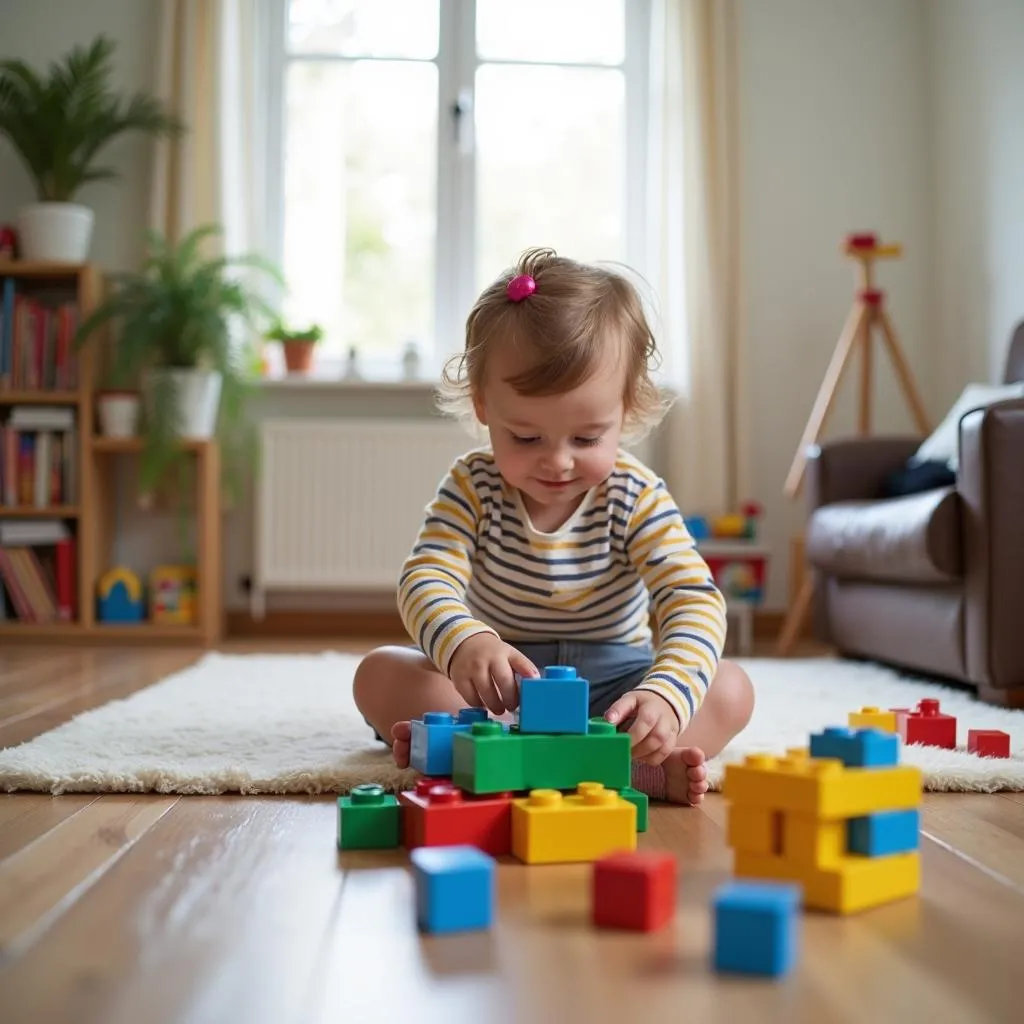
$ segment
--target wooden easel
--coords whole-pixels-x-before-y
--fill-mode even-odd
[[[877,330],[892,362],[898,384],[918,428],[924,436],[930,431],[928,418],[891,320],[884,306],[884,293],[874,285],[874,265],[877,260],[897,258],[903,254],[900,244],[881,245],[874,234],[857,234],[847,237],[844,246],[845,255],[857,262],[859,269],[859,288],[821,385],[784,486],[784,493],[791,499],[798,495],[804,478],[809,447],[817,443],[833,405],[846,368],[856,350],[860,351],[861,369],[858,412],[858,428],[861,435],[868,435],[871,429],[873,349],[872,332]],[[778,654],[788,654],[803,628],[813,597],[813,577],[807,573],[788,613],[778,640]]]

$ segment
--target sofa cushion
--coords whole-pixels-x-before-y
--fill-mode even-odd
[[[810,518],[806,536],[806,554],[811,564],[819,570],[842,578],[927,584],[955,580],[961,576],[962,562],[959,497],[954,487],[944,487],[917,494],[885,500],[835,502],[816,509]]]

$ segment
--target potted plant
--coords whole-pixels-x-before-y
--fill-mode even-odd
[[[282,346],[286,367],[289,373],[308,373],[311,369],[316,345],[322,340],[323,330],[320,325],[314,324],[302,330],[289,327],[282,319],[278,318],[266,336],[268,340],[280,342]]]
[[[132,438],[137,436],[140,410],[140,397],[137,391],[125,388],[105,387],[98,390],[96,394],[97,411],[101,436],[109,438]]]
[[[251,269],[284,284],[278,269],[258,255],[206,257],[201,250],[204,239],[221,231],[216,225],[197,227],[174,245],[155,232],[148,233],[148,254],[139,272],[110,275],[111,293],[81,325],[75,337],[78,346],[108,324],[115,329],[109,380],[112,387],[140,386],[144,422],[140,480],[144,492],[152,491],[181,450],[180,440],[218,437],[224,450],[226,467],[250,442],[245,403],[254,376],[251,337],[257,336],[272,314],[254,285],[247,284],[240,270]]]
[[[174,134],[184,130],[180,121],[165,110],[157,99],[140,92],[127,98],[117,95],[111,86],[113,41],[100,35],[87,47],[74,47],[58,62],[51,65],[45,78],[19,59],[0,60],[0,134],[7,137],[32,178],[38,202],[23,207],[16,218],[22,259],[81,263],[88,257],[94,217],[93,210],[74,201],[82,187],[94,181],[115,179],[115,169],[97,163],[101,150],[117,137],[136,130],[151,134]]]

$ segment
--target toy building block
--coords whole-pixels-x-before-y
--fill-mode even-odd
[[[589,681],[578,677],[575,668],[568,666],[546,666],[541,677],[526,677],[520,682],[519,730],[523,733],[554,734],[586,734],[588,730],[589,710]]]
[[[720,887],[713,896],[714,930],[714,968],[719,971],[778,977],[789,973],[798,959],[801,891],[798,885],[767,882],[733,881]]]
[[[411,737],[410,756],[410,767],[424,775],[450,777],[452,773],[452,740],[455,732],[468,732],[473,722],[486,722],[489,717],[485,708],[463,708],[457,718],[446,712],[427,712],[419,719],[414,719],[410,724]]]
[[[796,814],[780,814],[782,833],[781,856],[795,864],[811,867],[822,867],[836,864],[847,851],[847,822],[842,820],[822,821],[808,815]]]
[[[884,767],[897,765],[899,761],[899,737],[893,733],[870,728],[856,730],[838,727],[827,727],[822,733],[812,734],[810,738],[810,756],[816,758],[832,758],[840,760],[847,767]]]
[[[896,709],[898,732],[906,744],[919,744],[955,750],[957,723],[956,717],[941,713],[939,700],[932,698],[919,700],[917,710]]]
[[[651,932],[661,928],[674,917],[677,903],[677,861],[671,854],[647,851],[611,853],[595,862],[592,879],[592,919],[595,926]]]
[[[636,846],[636,807],[613,790],[606,789],[599,783],[585,782],[580,784],[576,794],[565,796],[553,789],[532,790],[528,797],[512,800],[512,853],[521,861],[532,864],[551,863],[589,862],[613,852],[634,850]]]
[[[851,819],[847,823],[847,833],[846,848],[849,853],[870,857],[883,857],[891,854],[909,852],[919,848],[919,811],[914,809],[899,811],[888,811]]]
[[[394,848],[399,845],[400,823],[400,810],[397,798],[385,792],[382,786],[375,784],[364,784],[354,787],[349,795],[338,797],[338,849],[377,849]]]
[[[648,825],[648,816],[649,800],[648,795],[637,790],[630,786],[619,789],[619,795],[635,805],[637,809],[637,833],[646,832]]]
[[[495,859],[473,846],[449,846],[445,847],[421,847],[410,852],[416,891],[417,924],[420,929],[429,933],[440,934],[487,929],[492,923],[494,907]]]
[[[761,854],[780,854],[782,850],[782,814],[765,807],[751,807],[734,803],[729,805],[727,816],[727,843],[731,848]]]
[[[887,732],[897,732],[896,714],[890,710],[883,710],[875,706],[863,706],[859,712],[850,712],[848,716],[848,724],[850,728],[860,728],[877,729]]]
[[[810,815],[822,820],[834,820],[860,816],[884,810],[900,810],[916,807],[921,803],[922,775],[918,768],[906,765],[876,768],[847,768],[837,759],[809,758],[804,750],[791,749],[782,759],[762,754],[750,755],[741,763],[729,763],[725,769],[722,791],[729,801],[745,806]]]
[[[468,795],[450,784],[428,779],[420,779],[415,790],[400,794],[399,800],[403,808],[403,845],[409,850],[424,846],[473,846],[496,857],[511,853],[511,792],[482,798]]]
[[[734,871],[737,877],[794,882],[802,887],[804,904],[811,908],[843,914],[854,913],[913,895],[920,888],[920,855],[917,851],[880,857],[850,855],[839,858],[834,864],[819,866],[804,864],[783,856],[767,856],[736,850],[734,856]]]
[[[998,730],[987,730],[969,729],[968,734],[968,750],[983,757],[1010,758],[1010,738],[1008,733]]]
[[[549,735],[525,734],[514,728],[507,731],[497,722],[474,723],[469,733],[456,733],[453,739],[453,762],[452,781],[460,788],[476,794],[543,789],[570,790],[587,780],[597,782],[611,789],[623,789],[631,784],[630,738],[627,733],[619,733],[614,725],[600,718],[591,718],[586,735]]]

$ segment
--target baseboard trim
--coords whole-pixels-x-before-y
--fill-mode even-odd
[[[226,615],[226,636],[231,639],[317,639],[332,638],[343,639],[366,638],[408,641],[408,636],[397,611],[307,610],[269,610],[264,618],[257,620],[247,611],[228,611]],[[754,634],[758,640],[770,640],[777,637],[785,617],[785,611],[760,610],[755,613]]]

